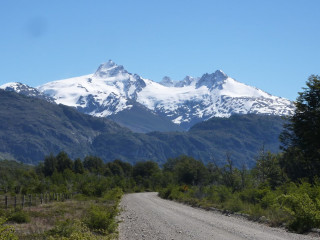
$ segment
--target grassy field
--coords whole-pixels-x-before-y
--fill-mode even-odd
[[[15,230],[12,239],[36,240],[41,239],[116,239],[118,235],[117,230],[117,223],[115,218],[118,212],[118,205],[123,192],[119,189],[113,189],[100,198],[94,197],[86,197],[82,195],[78,195],[73,199],[60,202],[53,202],[46,204],[16,209],[1,210],[2,219],[6,218],[7,222],[5,226],[12,226]],[[11,239],[4,237],[5,231],[1,232],[0,226],[0,239]]]

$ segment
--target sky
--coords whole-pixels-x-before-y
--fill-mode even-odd
[[[160,0],[120,0],[116,1],[102,0],[58,0],[54,1],[44,0],[0,0],[0,85],[9,82],[21,82],[35,87],[51,81],[94,73],[100,64],[111,59],[118,64],[122,65],[130,72],[155,81],[160,81],[165,75],[175,80],[182,80],[186,75],[200,77],[205,73],[211,73],[219,69],[238,81],[257,87],[271,94],[295,100],[311,73],[320,75],[320,0],[270,0],[266,1],[250,0]]]

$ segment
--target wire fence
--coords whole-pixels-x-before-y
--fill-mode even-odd
[[[35,206],[50,203],[48,202],[59,201],[64,201],[73,197],[73,194],[61,193],[42,193],[44,194],[39,194],[17,195],[13,196],[7,195],[0,195],[0,208],[21,208]]]

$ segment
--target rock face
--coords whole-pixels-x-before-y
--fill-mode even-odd
[[[218,70],[210,74],[206,73],[201,78],[195,78],[188,76],[180,81],[173,81],[167,76],[159,83],[143,78],[136,74],[131,74],[122,66],[116,64],[111,60],[106,63],[101,64],[95,73],[84,76],[51,82],[45,84],[35,89],[27,86],[25,91],[20,90],[16,87],[17,83],[6,84],[0,87],[7,89],[11,87],[13,90],[28,95],[28,88],[30,91],[30,95],[37,95],[48,99],[57,103],[75,107],[81,112],[100,117],[105,117],[115,115],[123,111],[135,111],[133,107],[135,102],[145,107],[157,116],[166,118],[184,129],[188,129],[193,125],[198,122],[206,120],[212,117],[229,117],[234,114],[260,114],[284,116],[293,114],[294,106],[289,100],[271,95],[259,89],[241,83],[229,77],[222,71]],[[24,87],[21,85],[20,89]]]

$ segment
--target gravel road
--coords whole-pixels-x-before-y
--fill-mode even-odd
[[[265,240],[274,240],[319,239],[319,237],[294,234],[289,233],[282,229],[268,227],[264,225],[249,221],[240,217],[226,216],[217,212],[207,211],[191,207],[171,201],[165,200],[158,197],[156,193],[136,193],[134,194],[128,194],[123,197],[120,206],[123,210],[120,215],[119,236],[120,240],[139,240],[144,239],[157,240],[203,240],[240,240],[244,239]]]

